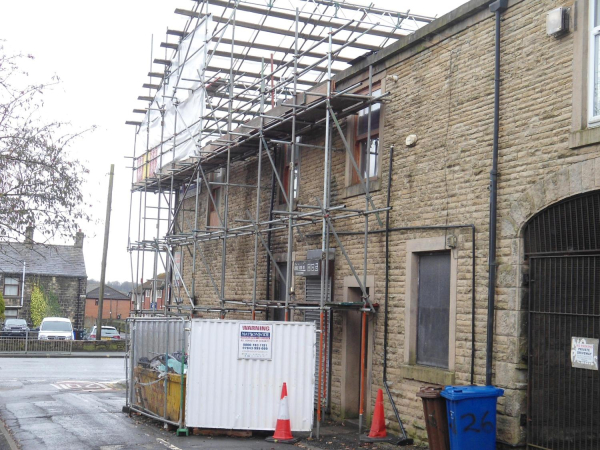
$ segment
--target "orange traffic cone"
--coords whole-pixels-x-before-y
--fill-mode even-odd
[[[370,431],[368,437],[373,438],[386,438],[387,436],[385,421],[383,401],[383,390],[379,388],[376,400],[375,408]]]
[[[385,441],[389,442],[395,439],[388,435],[386,431],[382,389],[379,389],[377,395],[370,433],[366,436],[361,436],[361,441],[370,442],[381,442]]]
[[[284,381],[282,388],[281,396],[278,415],[275,432],[273,436],[265,439],[270,442],[285,443],[292,444],[298,442],[299,438],[294,438],[291,432],[291,424],[289,412],[287,386]]]

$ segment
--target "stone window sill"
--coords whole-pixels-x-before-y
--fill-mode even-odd
[[[600,144],[600,127],[596,127],[594,128],[589,128],[572,132],[570,133],[569,138],[569,148],[574,149],[580,148],[589,145]]]
[[[355,185],[347,186],[345,189],[345,193],[344,198],[355,197],[353,196],[364,195],[365,191],[360,183]],[[377,191],[381,189],[381,183],[380,179],[376,178],[371,178],[369,181],[369,192],[373,192]]]
[[[400,368],[400,373],[403,378],[439,385],[453,385],[455,381],[455,373],[443,369],[417,365],[402,365]]]

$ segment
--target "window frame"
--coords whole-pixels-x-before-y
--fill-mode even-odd
[[[383,159],[382,150],[385,146],[385,121],[386,111],[385,104],[381,101],[380,108],[379,130],[378,135],[379,140],[377,160],[377,170],[374,176],[369,177],[369,192],[375,192],[381,190],[382,181]],[[355,183],[357,176],[353,175],[355,171],[351,160],[351,156],[346,150],[345,161],[344,188],[343,198],[351,198],[365,193],[363,186],[360,182]],[[349,151],[355,156],[356,134],[358,123],[358,113],[357,113],[346,118],[345,137],[348,144]],[[381,89],[382,97],[386,92],[386,72],[384,71],[374,76],[372,82],[373,90]],[[367,78],[360,80],[362,87],[351,92],[355,94],[368,92]],[[371,129],[372,135],[376,133]],[[360,168],[360,161],[357,162]]]
[[[361,142],[369,143],[369,130],[359,135],[359,127],[360,121],[359,119],[361,112],[366,111],[368,116],[368,106],[358,112],[355,116],[353,127],[353,156],[358,167],[362,173],[363,155],[361,147]],[[369,180],[374,180],[378,179],[380,162],[380,136],[382,109],[382,103],[372,104],[371,108],[375,105],[379,105],[379,111],[380,117],[377,129],[370,129],[371,146],[376,138],[378,142],[378,151],[376,157],[376,164],[375,173],[369,176]],[[354,167],[351,167],[350,177],[351,177],[350,185],[356,185],[360,184],[359,176],[354,169]],[[377,90],[381,97],[382,91],[381,81],[373,84],[372,90],[373,96]],[[356,93],[360,95],[368,95],[368,88],[363,88]],[[366,153],[370,153],[370,149],[366,149]],[[364,177],[362,182],[366,182],[366,177]],[[369,164],[369,172],[372,169]],[[373,110],[371,110],[371,115],[373,114]]]
[[[5,276],[3,280],[3,288],[2,292],[4,297],[19,297],[21,293],[21,280],[17,277],[10,276]],[[7,294],[6,291],[7,286],[11,287],[16,286],[17,288],[17,294]],[[7,280],[13,280],[17,282],[15,283],[7,283]]]
[[[406,271],[404,357],[403,376],[421,381],[439,384],[452,384],[454,380],[454,374],[456,359],[456,318],[458,265],[458,248],[449,249],[446,245],[446,236],[437,236],[439,237],[414,239],[406,241]],[[419,254],[450,250],[450,291],[448,357],[448,369],[417,364],[416,356],[418,316],[418,298]]]
[[[151,289],[146,289],[144,292],[144,297],[147,298],[151,298],[151,291],[152,293]]]
[[[596,14],[596,0],[589,0],[588,29],[587,33],[588,47],[588,56],[587,67],[588,71],[587,96],[588,108],[587,121],[588,127],[595,127],[600,126],[600,114],[594,116],[594,97],[596,72],[594,71],[598,68],[598,64],[596,64],[595,51],[600,49],[596,49],[596,37],[600,37],[600,23],[594,28],[594,21]],[[597,74],[600,78],[600,69]],[[598,94],[600,100],[600,91]],[[600,41],[598,45],[600,48]]]

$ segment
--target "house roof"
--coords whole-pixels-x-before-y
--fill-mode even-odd
[[[129,296],[105,284],[104,295],[104,299],[119,300],[130,300]],[[86,294],[86,299],[98,299],[99,295],[100,287],[97,287]]]
[[[23,262],[26,263],[25,270],[26,274],[57,276],[76,277],[87,278],[83,253],[83,249],[78,247],[72,246],[16,243],[11,242],[0,244],[0,273],[7,273],[14,274],[23,272]]]

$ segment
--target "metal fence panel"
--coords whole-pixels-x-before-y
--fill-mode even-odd
[[[181,364],[185,359],[188,347],[186,325],[186,319],[180,318],[152,317],[128,318],[130,337],[127,354],[127,407],[153,418],[182,427],[184,422],[183,411],[183,404],[185,384],[185,364]]]
[[[293,431],[311,431],[314,412],[315,358],[316,328],[313,322],[278,322],[211,320],[193,319],[190,340],[190,361],[186,399],[186,425],[195,427],[231,429],[270,430],[275,429],[279,408],[282,383],[287,383],[289,411]],[[270,359],[246,359],[240,356],[240,324],[254,325],[268,325],[272,327]]]
[[[0,354],[44,354],[48,353],[61,354],[71,354],[73,340],[38,340],[38,332],[29,332],[23,337],[13,337],[0,334]]]

